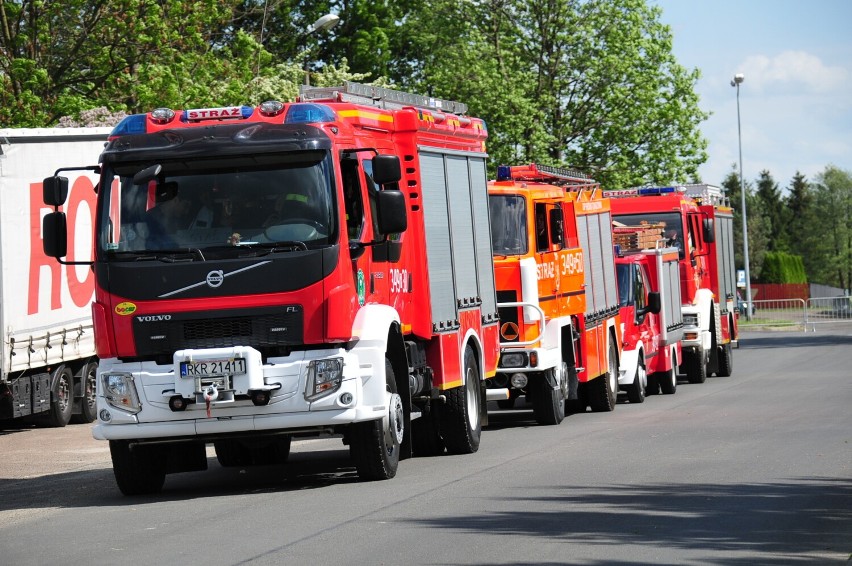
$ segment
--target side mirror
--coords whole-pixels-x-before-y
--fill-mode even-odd
[[[372,160],[373,174],[372,172],[373,179],[377,184],[382,185],[398,182],[401,178],[401,170],[399,158],[393,155],[377,155]]]
[[[53,176],[44,179],[42,184],[43,188],[43,202],[50,206],[56,207],[64,205],[67,199],[68,193],[69,181],[67,177],[57,176]]]
[[[704,218],[702,224],[704,240],[708,243],[715,243],[715,237],[714,220],[709,218]]]
[[[648,295],[648,304],[645,309],[646,312],[650,312],[654,314],[658,314],[661,310],[661,297],[659,292],[650,292]]]
[[[53,212],[45,215],[42,222],[43,242],[43,249],[46,256],[56,258],[66,257],[67,253],[67,222],[65,212]]]
[[[385,190],[377,193],[377,203],[378,227],[380,234],[385,235],[404,232],[407,228],[407,218],[405,198],[403,192],[396,190]]]

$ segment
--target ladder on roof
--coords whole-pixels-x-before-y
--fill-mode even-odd
[[[301,85],[299,98],[300,102],[324,101],[346,102],[376,106],[385,109],[398,109],[406,107],[413,107],[459,115],[467,114],[468,108],[464,103],[408,93],[387,88],[345,81],[342,86],[330,87],[317,87]]]

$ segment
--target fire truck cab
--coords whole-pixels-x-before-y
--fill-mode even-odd
[[[512,407],[517,397],[523,395],[532,402],[537,422],[544,424],[558,424],[567,412],[584,411],[590,405],[594,411],[614,410],[618,389],[617,380],[620,349],[618,330],[618,295],[616,286],[609,199],[603,198],[599,184],[581,174],[564,169],[532,164],[527,166],[500,166],[496,180],[488,186],[495,273],[500,313],[500,361],[496,376],[489,383],[489,398],[497,398],[501,407]]]
[[[738,314],[735,308],[735,287],[733,253],[732,210],[727,204],[720,188],[707,185],[690,185],[675,187],[647,187],[636,189],[608,191],[607,195],[611,197],[614,220],[624,225],[635,226],[642,224],[662,225],[667,244],[677,249],[679,253],[683,318],[684,322],[682,371],[691,383],[701,383],[712,373],[728,377],[732,371],[732,345],[736,343]]]
[[[206,468],[205,444],[212,442],[221,465],[238,466],[284,462],[293,438],[340,434],[362,479],[393,478],[400,459],[416,454],[476,452],[485,414],[484,379],[497,371],[498,323],[489,234],[483,121],[467,116],[464,104],[351,83],[335,88],[304,88],[298,102],[186,110],[160,109],[126,118],[112,133],[95,169],[100,175],[94,235],[94,330],[101,363],[97,379],[98,420],[93,436],[109,441],[117,484],[124,494],[159,492],[168,473]],[[58,173],[44,182],[44,201],[55,209],[44,221],[46,254],[61,259],[75,242],[63,209],[68,182]]]

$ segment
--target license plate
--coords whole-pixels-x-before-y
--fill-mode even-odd
[[[236,375],[242,375],[246,373],[246,368],[245,359],[241,358],[224,360],[206,360],[180,363],[180,371],[181,377],[189,378],[213,376]]]

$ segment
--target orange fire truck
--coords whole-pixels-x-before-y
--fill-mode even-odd
[[[709,185],[689,185],[677,187],[650,187],[606,192],[611,197],[614,220],[626,225],[638,225],[642,223],[663,225],[667,242],[679,249],[683,321],[683,360],[681,367],[690,383],[703,383],[708,375],[730,376],[732,372],[732,347],[738,340],[738,315],[735,305],[735,285],[733,253],[733,215],[720,188]]]
[[[589,406],[595,411],[611,411],[615,408],[620,350],[619,323],[619,300],[616,282],[609,199],[603,197],[598,183],[570,170],[533,164],[528,166],[500,166],[496,181],[490,182],[488,187],[495,275],[500,313],[501,356],[496,376],[489,383],[489,399],[496,399],[500,407],[511,407],[521,394],[532,402],[536,420],[543,424],[559,424],[567,412],[584,411]]]
[[[279,463],[288,457],[291,439],[341,433],[361,479],[386,479],[396,475],[399,459],[418,454],[476,452],[485,419],[485,379],[495,374],[498,356],[498,320],[489,235],[484,122],[465,116],[465,105],[347,82],[342,88],[304,88],[297,103],[266,102],[258,106],[155,111],[128,117],[114,129],[95,169],[100,176],[93,261],[74,259],[74,247],[66,232],[67,180],[57,175],[44,180],[44,200],[55,209],[44,220],[44,245],[47,255],[93,266],[95,280],[94,327],[98,356],[96,438],[109,440],[116,482],[125,495],[160,491],[168,473],[206,469],[205,444],[212,443],[222,466]]]

